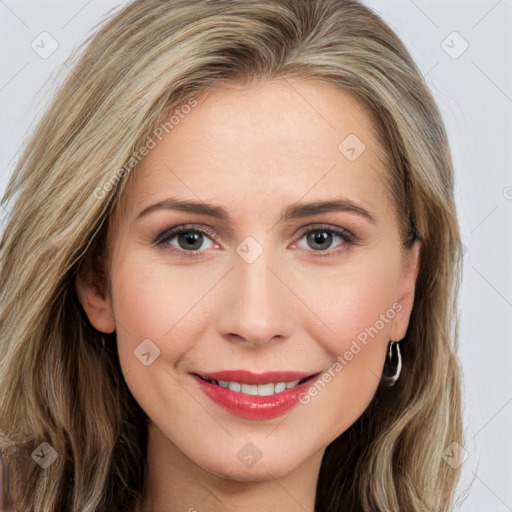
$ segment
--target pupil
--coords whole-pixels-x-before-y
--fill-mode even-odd
[[[181,247],[185,249],[191,249],[196,250],[201,246],[202,240],[202,233],[186,232],[178,235],[178,240]],[[332,244],[332,234],[325,231],[320,232],[316,232],[308,234],[308,243],[312,242],[314,244],[318,247],[311,247],[322,250],[326,249]],[[182,243],[183,239],[186,242]]]
[[[194,250],[200,247],[202,242],[202,234],[198,233],[189,232],[185,232],[178,235],[178,241],[180,246],[185,249],[192,249]],[[181,244],[184,239],[185,243]]]
[[[323,232],[318,232],[310,233],[307,238],[308,238],[308,243],[312,241],[315,244],[327,244],[323,247],[311,247],[314,248],[318,248],[321,250],[327,249],[331,245],[332,239],[332,234],[325,231],[321,231]]]

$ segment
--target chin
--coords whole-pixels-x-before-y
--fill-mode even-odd
[[[281,459],[279,460],[274,457],[265,459],[263,457],[251,467],[246,466],[237,458],[227,457],[223,462],[214,456],[214,460],[209,465],[208,461],[200,465],[204,470],[219,477],[241,482],[261,482],[283,477],[291,473],[299,467],[302,462],[297,460]]]

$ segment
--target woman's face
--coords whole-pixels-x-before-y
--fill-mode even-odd
[[[326,84],[288,80],[263,82],[256,86],[223,88],[210,93],[203,102],[182,111],[179,120],[145,157],[136,170],[124,201],[126,208],[113,233],[114,249],[111,262],[111,295],[101,299],[90,287],[80,297],[92,323],[103,332],[116,331],[120,362],[129,389],[152,421],[152,432],[161,452],[180,453],[195,465],[213,473],[240,480],[258,480],[285,475],[312,460],[320,460],[326,446],[347,429],[365,410],[378,387],[389,339],[400,340],[405,336],[413,299],[418,262],[418,244],[409,252],[402,252],[395,209],[386,195],[384,163],[379,159],[379,141],[372,132],[369,117],[351,96]],[[293,389],[294,384],[308,376],[317,376]],[[202,379],[208,378],[226,382],[209,383]],[[164,233],[178,226],[182,232]]]

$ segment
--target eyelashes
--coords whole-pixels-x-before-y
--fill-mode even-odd
[[[300,232],[299,242],[305,237],[305,243],[306,247],[301,247],[308,252],[311,252],[313,257],[329,257],[334,256],[343,251],[347,250],[349,246],[355,243],[355,237],[349,232],[343,228],[332,226],[314,226]],[[329,247],[317,251],[307,244],[311,242],[314,244],[323,244],[326,240]],[[333,250],[330,246],[333,244],[336,237],[342,241]],[[327,239],[323,236],[319,237],[310,235],[319,235],[318,234],[327,235]],[[292,245],[296,246],[295,241]]]
[[[151,244],[170,252],[173,256],[198,258],[204,255],[205,251],[218,244],[214,241],[218,238],[218,233],[212,228],[208,226],[189,224],[184,224],[169,228],[160,233]],[[294,249],[305,237],[305,244],[299,249],[311,253],[311,257],[332,257],[347,251],[351,245],[358,245],[355,236],[344,228],[330,225],[315,225],[302,230],[293,244]],[[327,244],[328,247],[317,250],[311,247],[310,243],[314,245]],[[341,241],[333,250],[332,247],[337,237]],[[205,240],[210,240],[210,245],[203,247]],[[171,245],[176,240],[176,245]]]

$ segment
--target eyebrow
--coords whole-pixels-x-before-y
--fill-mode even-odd
[[[335,212],[337,211],[354,213],[364,218],[373,224],[377,224],[375,216],[368,210],[346,198],[335,198],[328,200],[320,200],[307,203],[301,203],[299,202],[291,204],[281,210],[279,222],[325,213]],[[201,201],[185,200],[171,197],[165,200],[147,207],[137,216],[136,220],[147,215],[152,212],[160,210],[175,210],[206,215],[225,221],[230,219],[229,213],[224,207]]]

